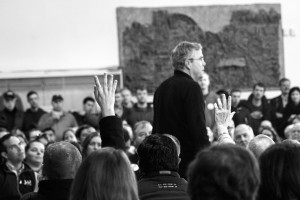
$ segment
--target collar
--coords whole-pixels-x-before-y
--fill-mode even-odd
[[[179,76],[191,79],[192,81],[193,79],[191,76],[184,72],[179,70],[174,70],[174,76]]]
[[[12,172],[18,176],[19,176],[24,169],[25,167],[23,163],[22,164],[20,169],[16,169],[13,164],[9,161],[7,159],[6,164],[6,165],[9,171]]]

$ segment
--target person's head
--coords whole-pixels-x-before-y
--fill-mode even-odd
[[[117,104],[118,105],[122,105],[123,99],[122,92],[121,94],[121,89],[119,88],[118,87],[115,91],[115,106]]]
[[[140,121],[136,123],[135,124],[133,130],[134,136],[133,140],[135,147],[138,147],[147,136],[151,135],[152,131],[152,127],[153,128],[150,122],[146,121]]]
[[[286,127],[284,130],[284,134],[285,138],[290,139],[291,135],[294,125],[295,124],[291,124],[287,126]]]
[[[200,86],[203,91],[208,91],[210,83],[210,79],[208,74],[205,72],[204,71],[201,77],[199,77],[198,82]]]
[[[241,97],[241,90],[237,89],[235,89],[231,90],[231,94],[230,92],[232,102],[232,106],[236,106],[235,107],[239,104]]]
[[[147,103],[148,91],[146,86],[144,85],[140,85],[142,86],[138,86],[136,90],[136,94],[137,102],[141,104],[143,104]]]
[[[146,174],[151,172],[168,171],[178,171],[179,164],[179,160],[178,153],[176,145],[173,140],[169,137],[164,135],[159,134],[155,134],[149,136],[141,143],[137,149],[137,153],[139,157],[139,167],[142,174]]]
[[[104,148],[90,154],[82,163],[79,169],[73,182],[72,188],[70,194],[70,200],[80,200],[84,199],[95,200],[113,200],[117,199],[130,200],[138,200],[138,194],[137,185],[134,173],[131,168],[130,163],[126,155],[122,150],[118,150],[111,148]]]
[[[118,103],[115,103],[114,106],[115,115],[121,118],[122,118],[124,112],[123,105]]]
[[[9,134],[9,133],[6,128],[0,127],[0,139],[5,135]]]
[[[288,99],[288,103],[294,105],[298,105],[300,102],[300,88],[298,87],[292,87],[289,92]]]
[[[267,149],[260,157],[259,161],[260,165],[261,175],[261,183],[260,187],[259,194],[260,199],[270,199],[274,200],[289,199],[300,199],[300,189],[299,191],[300,183],[300,144],[295,142],[286,141],[276,144]]]
[[[289,138],[289,139],[296,140],[300,142],[300,123],[295,123],[291,130],[291,132]]]
[[[283,95],[288,95],[290,88],[291,83],[289,79],[285,78],[281,78],[279,81],[279,86],[281,91]]]
[[[14,110],[16,105],[16,101],[17,99],[15,93],[11,90],[6,91],[2,96],[3,96],[3,104],[6,109],[10,111]]]
[[[235,141],[237,145],[244,147],[248,147],[247,146],[250,141],[250,140],[254,138],[254,134],[252,129],[249,125],[243,124],[237,125],[234,131],[234,141]]]
[[[259,82],[259,83],[254,84],[253,87],[253,98],[257,100],[261,100],[264,95],[265,90],[265,86],[264,84]]]
[[[26,157],[26,163],[28,163],[30,165],[41,165],[43,162],[43,158],[45,149],[45,145],[42,143],[38,141],[34,140],[35,141],[31,141],[26,145],[25,149]]]
[[[4,135],[0,140],[0,152],[2,157],[14,164],[18,164],[22,162],[25,158],[25,144],[19,140],[16,136],[14,136],[11,134],[6,134],[8,135]]]
[[[82,156],[84,160],[91,152],[92,152],[97,150],[101,148],[102,142],[102,140],[99,133],[98,132],[94,132],[90,134],[85,138],[85,139],[82,144]]]
[[[268,128],[272,128],[273,127],[271,121],[267,120],[263,120],[260,124],[259,129],[260,132],[260,129]]]
[[[34,128],[34,129],[29,130],[28,135],[28,141],[32,141],[36,139],[38,137],[44,133],[39,130]]]
[[[66,129],[63,133],[63,141],[73,142],[77,142],[77,138],[76,138],[74,129],[73,128],[70,128]]]
[[[50,128],[47,128],[42,131],[45,135],[46,135],[49,142],[55,142],[56,140],[56,135],[54,129]]]
[[[123,88],[121,91],[122,96],[123,98],[123,102],[126,104],[128,104],[132,102],[132,95],[131,91],[127,88]]]
[[[27,94],[27,100],[30,105],[31,108],[33,109],[37,109],[39,106],[39,97],[37,92],[35,91],[29,91]]]
[[[265,135],[257,135],[250,141],[248,145],[248,149],[254,154],[256,158],[259,158],[260,156],[266,149],[275,144],[275,142],[269,137]]]
[[[48,144],[49,146],[49,144],[54,142],[53,141],[49,141],[47,135],[43,134],[39,136],[34,140],[41,142],[43,145],[44,143],[44,145],[46,148]]]
[[[92,134],[91,133],[96,131],[92,126],[84,124],[85,125],[82,125],[76,130],[75,135],[79,143],[82,143],[88,135]]]
[[[92,113],[95,105],[95,100],[91,97],[87,97],[83,99],[83,109],[85,113]]]
[[[59,94],[57,95],[53,95],[51,105],[52,103],[53,110],[59,112],[63,111],[63,97]]]
[[[201,78],[203,71],[204,73],[204,68],[206,64],[204,60],[204,57],[202,51],[202,47],[200,43],[195,43],[184,41],[178,44],[172,51],[171,56],[171,61],[173,66],[175,70],[178,70],[186,72],[196,81],[200,76]]]
[[[80,153],[78,149],[72,144],[68,142],[60,141],[62,142],[56,142],[48,145],[44,154],[43,171],[43,175],[49,180],[50,180],[73,179],[81,163],[82,158]]]
[[[269,137],[276,143],[280,141],[279,138],[278,134],[277,133],[273,127],[265,127],[259,130],[259,134],[268,136]]]
[[[222,94],[226,95],[225,96],[227,100],[229,96],[229,92],[225,89],[218,89],[220,90],[216,91],[216,93],[219,97],[221,99],[222,98]]]
[[[260,181],[260,176],[258,163],[254,156],[246,149],[232,144],[226,144],[222,145],[214,145],[199,152],[194,160],[189,166],[188,171],[188,193],[191,199],[192,200],[207,200],[211,199],[218,200],[230,199],[239,200],[254,200],[256,196]]]
[[[26,145],[27,145],[28,141],[24,133],[20,131],[19,130],[16,134],[12,134],[15,135],[17,137],[18,137],[19,140]]]

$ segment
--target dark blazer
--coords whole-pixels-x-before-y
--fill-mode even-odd
[[[179,170],[181,177],[186,178],[186,172],[188,165],[194,158],[197,152],[210,144],[208,138],[205,122],[204,105],[203,95],[199,84],[192,79],[189,75],[183,72],[175,70],[174,76],[168,79],[161,84],[156,91],[154,97],[154,112],[153,129],[152,133],[162,134],[167,133],[176,136],[179,140],[181,144],[181,161]]]

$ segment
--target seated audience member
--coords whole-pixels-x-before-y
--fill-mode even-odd
[[[232,89],[230,93],[231,99],[232,97],[231,107],[231,111],[237,112],[238,111],[238,107],[241,100],[241,90],[237,89]]]
[[[41,142],[43,145],[44,143],[45,148],[46,147],[50,144],[55,142],[51,142],[47,139],[49,138],[44,134],[43,134],[39,136],[34,140]]]
[[[177,148],[175,141],[168,136],[159,134],[155,134],[147,137],[139,146],[137,150],[139,157],[139,165],[142,176],[141,180],[138,182],[139,196],[141,200],[154,199],[176,199],[180,200],[189,199],[187,193],[187,181],[179,176],[178,172],[180,159],[179,158],[180,148],[181,147]]]
[[[281,141],[277,133],[273,127],[265,127],[259,130],[259,135],[265,135],[269,137],[276,143],[280,142]]]
[[[267,149],[260,157],[259,162],[260,160],[261,183],[259,191],[258,200],[287,200],[300,199],[300,158],[300,144],[296,142],[286,140],[281,143],[276,144]]]
[[[56,136],[55,131],[51,128],[47,128],[41,131],[46,135],[49,142],[56,142]]]
[[[153,121],[153,107],[150,103],[149,105],[147,98],[148,98],[148,92],[146,86],[139,86],[136,91],[137,103],[129,110],[125,113],[124,111],[124,118],[132,128],[134,126],[136,122],[141,121],[149,121],[152,125]]]
[[[92,127],[88,125],[83,125],[81,126],[76,130],[75,135],[77,139],[79,144],[82,144],[86,137],[92,133],[92,132],[96,132],[96,130]]]
[[[118,150],[111,148],[107,147],[93,152],[84,160],[79,168],[72,186],[72,189],[70,195],[70,200],[81,200],[85,199],[92,200],[97,200],[101,199],[106,200],[112,199],[120,200],[118,199],[127,200],[139,200],[138,196],[137,185],[134,174],[131,168],[130,163],[126,155],[122,150]]]
[[[294,87],[290,89],[288,97],[288,102],[286,106],[283,111],[283,115],[282,122],[284,124],[284,128],[285,127],[290,124],[292,124],[295,119],[300,116],[300,88],[298,87]]]
[[[23,103],[21,98],[18,94],[14,93],[16,98],[16,106],[17,110],[22,111],[23,113],[24,109]],[[3,99],[4,97],[2,94],[0,97],[0,111],[4,109]],[[7,90],[10,91],[12,90]]]
[[[131,91],[127,88],[123,88],[121,91],[122,97],[123,97],[123,101],[122,103],[123,107],[129,109],[133,107],[134,103],[132,99],[132,95]]]
[[[44,177],[44,180],[41,180],[39,184],[39,188],[37,193],[30,193],[24,196],[21,200],[41,200],[50,199],[65,200],[69,200],[70,191],[72,182],[79,167],[81,163],[82,158],[80,153],[76,147],[68,142],[61,141],[51,144],[47,147],[44,156],[44,162],[43,169],[42,173]]]
[[[247,146],[250,141],[250,140],[254,138],[254,134],[252,129],[249,125],[243,124],[241,124],[237,126],[234,131],[234,140],[236,144],[243,147],[247,147]]]
[[[34,129],[29,130],[28,133],[28,141],[33,141],[34,140],[41,135],[43,135],[43,133],[39,130],[34,128]]]
[[[60,95],[53,95],[52,100],[52,104],[53,110],[49,113],[45,113],[40,119],[38,124],[38,128],[41,130],[48,128],[52,128],[55,132],[57,141],[61,141],[62,139],[62,135],[64,130],[71,127],[76,127],[77,123],[73,115],[63,110],[63,97]]]
[[[91,97],[85,97],[83,101],[83,110],[80,112],[74,112],[72,113],[74,116],[77,122],[78,126],[80,126],[86,124],[91,126],[95,128],[95,129],[99,129],[98,123],[100,118],[100,114],[96,113],[94,113],[95,104],[95,100]]]
[[[37,128],[38,126],[39,119],[40,119],[42,115],[46,113],[44,110],[39,107],[39,97],[37,92],[35,91],[29,91],[27,94],[27,100],[30,105],[30,109],[29,107],[24,114],[23,129],[23,130],[25,133],[30,130],[34,128]]]
[[[82,144],[82,158],[84,159],[90,154],[94,151],[95,151],[101,148],[102,141],[99,133],[98,132],[94,132],[92,133],[86,137]]]
[[[256,136],[251,140],[250,141],[248,145],[248,149],[254,154],[257,159],[260,157],[260,156],[266,149],[275,144],[275,142],[269,137],[265,135],[261,134]]]
[[[27,193],[34,191],[36,184],[36,180],[35,175],[33,170],[31,170],[29,166],[23,162],[25,158],[25,147],[23,143],[21,143],[19,139],[11,134],[7,134],[0,139],[0,151],[1,155],[5,160],[5,162],[2,162],[0,166],[0,199],[6,199],[19,200],[21,196]]]
[[[38,183],[41,177],[42,171],[43,160],[45,148],[45,145],[42,143],[38,141],[32,141],[28,143],[25,148],[26,157],[25,162],[35,173],[36,181]],[[37,191],[37,184],[36,185],[36,187],[34,191]]]
[[[295,123],[291,130],[291,132],[289,138],[289,139],[296,140],[300,142],[300,123]]]
[[[292,130],[294,126],[294,124],[291,124],[287,126],[284,130],[284,134],[285,138],[290,139]]]
[[[150,122],[146,121],[139,121],[134,125],[133,132],[134,133],[133,144],[136,150],[138,147],[143,141],[147,136],[151,135],[152,131],[152,127],[153,128]],[[136,153],[136,151],[134,151],[134,154],[130,155],[129,154],[129,158],[132,164],[137,164],[138,162],[138,156]]]
[[[227,199],[234,200],[254,200],[256,196],[260,182],[260,178],[258,162],[252,154],[246,149],[233,144],[224,144],[222,145],[214,145],[199,152],[193,162],[189,165],[188,172],[188,190],[191,200],[223,200]]]
[[[16,96],[14,92],[10,90],[8,90],[2,95],[3,97],[3,101],[4,109],[0,111],[0,127],[2,127],[6,128],[9,132],[13,133],[18,130],[22,130],[24,115],[23,110],[19,110],[16,106],[16,100],[17,100]]]
[[[77,138],[76,138],[74,129],[72,128],[68,128],[70,129],[66,129],[63,133],[63,141],[73,142],[77,142]]]

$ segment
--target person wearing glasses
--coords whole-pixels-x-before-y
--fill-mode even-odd
[[[207,134],[204,110],[204,101],[202,92],[197,80],[204,72],[205,63],[202,51],[202,45],[198,43],[184,41],[179,43],[171,52],[171,60],[174,70],[174,75],[170,78],[164,81],[157,89],[154,95],[154,109],[153,134],[168,134],[173,135],[179,139],[182,148],[181,155],[181,162],[179,168],[179,172],[182,177],[186,177],[186,172],[188,164],[192,161],[198,151],[210,144],[208,138]]]

